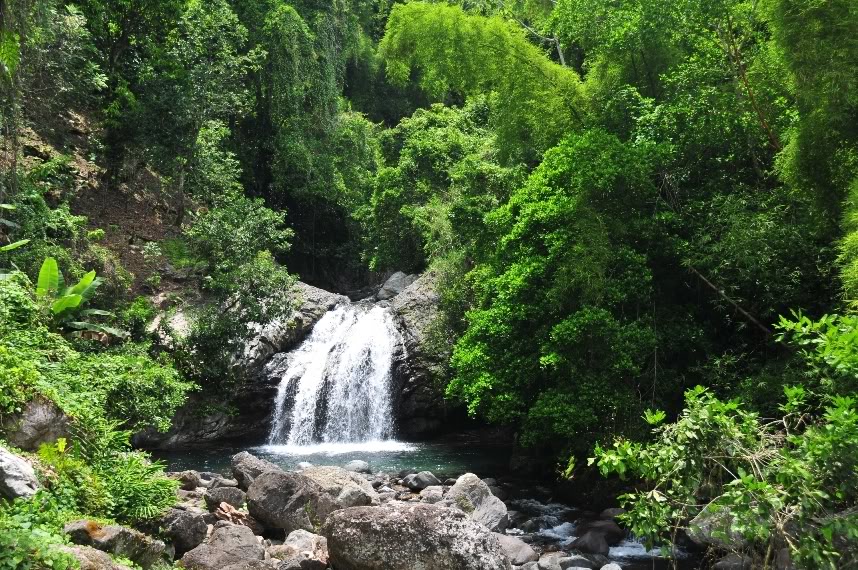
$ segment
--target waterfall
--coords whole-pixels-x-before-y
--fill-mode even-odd
[[[267,443],[274,445],[303,446],[319,443],[353,443],[379,441],[392,437],[394,424],[391,397],[391,371],[394,353],[400,338],[388,308],[355,304],[338,306],[320,319],[307,339],[289,355],[287,369],[280,382],[276,398],[274,419]]]

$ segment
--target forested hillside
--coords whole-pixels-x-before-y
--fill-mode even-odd
[[[174,413],[195,393],[200,406],[218,407],[247,380],[236,363],[255,326],[290,314],[298,301],[295,280],[350,296],[396,271],[436,274],[441,307],[430,327],[436,382],[449,400],[482,422],[512,427],[516,447],[541,458],[542,477],[592,481],[591,470],[622,481],[623,523],[652,546],[673,540],[697,516],[727,511],[727,531],[759,568],[772,568],[783,551],[803,569],[858,567],[858,76],[858,2],[850,0],[468,0],[445,2],[374,0],[0,0],[0,427],[35,402],[49,402],[70,424],[62,439],[30,450],[46,488],[31,498],[0,502],[0,568],[72,568],[78,563],[61,549],[63,524],[82,515],[140,525],[172,505],[177,484],[129,442],[132,432],[169,428]]]

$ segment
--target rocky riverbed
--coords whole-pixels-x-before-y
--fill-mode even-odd
[[[175,564],[190,570],[476,570],[556,570],[579,569],[610,570],[668,567],[663,559],[649,557],[615,520],[618,510],[585,513],[552,501],[549,489],[466,474],[451,479],[427,471],[375,472],[367,461],[353,460],[342,467],[305,464],[288,471],[244,451],[233,456],[228,472],[217,473],[188,470],[171,474],[180,482],[176,505],[158,520],[136,529],[84,520],[71,522],[65,530],[74,546],[68,548],[86,570],[123,570],[107,554],[127,559],[146,570]],[[698,565],[679,559],[680,567],[694,568]]]

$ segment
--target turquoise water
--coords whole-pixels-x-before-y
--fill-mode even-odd
[[[506,473],[511,449],[506,445],[481,445],[470,443],[408,443],[393,441],[382,441],[356,444],[323,444],[308,446],[265,446],[251,447],[241,446],[179,451],[154,452],[153,456],[166,462],[169,471],[179,471],[189,469],[229,474],[232,455],[244,450],[287,469],[293,469],[301,462],[307,462],[317,465],[328,465],[341,466],[355,459],[367,461],[374,472],[392,473],[407,469],[432,471],[438,477],[454,477],[470,471],[481,477],[497,477]]]

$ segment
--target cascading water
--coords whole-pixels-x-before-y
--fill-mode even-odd
[[[311,334],[289,357],[288,366],[278,387],[273,423],[268,442],[272,445],[305,446],[322,443],[339,444],[381,441],[391,437],[394,427],[391,397],[391,372],[394,354],[400,339],[389,310],[382,307],[357,304],[336,307],[317,322]]]

